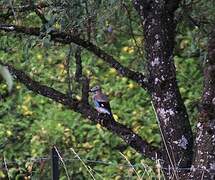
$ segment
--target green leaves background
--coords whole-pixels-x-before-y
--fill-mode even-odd
[[[51,146],[56,145],[65,159],[66,165],[71,176],[77,179],[89,179],[90,175],[79,161],[70,161],[75,158],[70,148],[74,148],[81,158],[96,161],[95,163],[85,163],[91,167],[96,178],[101,179],[135,179],[136,177],[131,168],[123,165],[127,163],[117,150],[119,145],[123,143],[120,139],[103,128],[84,119],[78,114],[48,99],[31,92],[18,82],[14,82],[15,92],[5,100],[0,101],[0,144],[1,160],[5,159],[9,162],[21,162],[9,165],[9,175],[13,178],[30,177],[34,179],[45,179],[50,178],[50,163],[49,159],[41,169],[41,164],[30,161],[22,161],[32,157],[49,157]],[[18,13],[3,22],[7,23],[41,27],[41,37],[39,38],[10,33],[0,32],[0,56],[2,61],[12,64],[28,73],[32,78],[63,92],[67,92],[65,61],[69,50],[69,46],[51,42],[48,34],[53,28],[62,31],[77,31],[82,38],[88,39],[86,25],[89,19],[91,20],[91,41],[118,59],[123,65],[147,74],[143,48],[144,41],[143,34],[137,15],[130,1],[113,1],[93,0],[87,1],[81,0],[69,1],[65,0],[55,1],[45,1],[50,6],[43,11],[49,22],[43,26],[35,12]],[[89,52],[82,50],[83,73],[91,79],[91,86],[100,84],[111,100],[111,106],[116,120],[130,127],[153,145],[159,146],[161,138],[149,97],[146,92],[133,82],[123,77],[118,76],[115,70],[109,67],[102,61]],[[186,105],[191,122],[195,124],[198,103],[202,88],[202,68],[206,55],[206,37],[202,32],[202,28],[190,26],[186,18],[182,17],[177,29],[176,45],[174,59],[177,72],[177,77],[181,92]],[[135,166],[139,174],[149,179],[157,176],[155,165],[129,147],[122,152]],[[73,95],[80,99],[80,85],[75,82],[73,77],[72,84]],[[197,4],[189,14],[198,20],[199,12],[203,6]],[[7,92],[7,85],[4,81],[0,81],[0,93]],[[207,1],[208,11],[203,12],[210,14],[210,19],[213,18],[211,2]],[[75,68],[75,60],[72,56],[70,69],[74,78]],[[25,1],[15,1],[11,4],[15,7],[25,4]],[[5,1],[0,1],[2,7],[12,7]],[[6,171],[0,170],[0,178],[6,177]],[[61,179],[67,179],[62,167],[61,174]],[[122,4],[126,5],[131,15],[129,20],[127,11]],[[179,10],[178,17],[183,12],[183,8]],[[72,44],[72,50],[76,49],[76,45]],[[109,163],[105,164],[99,163],[100,161]],[[133,39],[132,32],[135,38]]]

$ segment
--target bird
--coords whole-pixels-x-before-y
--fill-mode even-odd
[[[109,102],[107,95],[105,95],[102,91],[101,87],[97,85],[97,86],[94,87],[90,89],[90,92],[93,94],[92,97],[95,107],[96,110],[100,113],[108,114],[108,115],[112,116],[111,108]]]

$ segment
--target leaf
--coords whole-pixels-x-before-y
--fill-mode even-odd
[[[8,87],[8,92],[11,92],[12,90],[13,84],[13,80],[12,76],[9,71],[7,67],[0,65],[0,73],[3,78],[6,82]]]

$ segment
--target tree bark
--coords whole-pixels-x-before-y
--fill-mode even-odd
[[[205,64],[204,69],[204,86],[202,98],[200,108],[197,127],[197,133],[195,141],[195,156],[192,168],[191,179],[215,179],[215,28],[208,43],[208,57]]]
[[[162,166],[171,165],[171,169],[182,168],[188,168],[191,166],[192,158],[192,154],[193,140],[191,128],[185,106],[179,91],[176,78],[176,71],[174,66],[173,55],[175,32],[174,12],[178,5],[178,2],[155,1],[145,4],[141,1],[134,1],[135,8],[136,8],[140,15],[144,31],[145,45],[149,81],[150,85],[152,99],[158,119],[161,133],[165,149],[166,163]],[[178,178],[177,172],[175,172],[173,177]],[[170,174],[168,178],[172,178]]]

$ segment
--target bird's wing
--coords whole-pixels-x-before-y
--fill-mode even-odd
[[[105,94],[101,94],[93,96],[93,100],[96,108],[102,108],[107,110],[110,114],[111,115],[112,115],[111,108],[109,103],[108,98]]]
[[[97,101],[97,102],[99,105],[99,107],[106,109],[111,113],[109,114],[112,114],[111,109],[109,102],[105,102]]]
[[[95,96],[95,97],[98,101],[103,102],[109,102],[108,96],[102,93]]]

